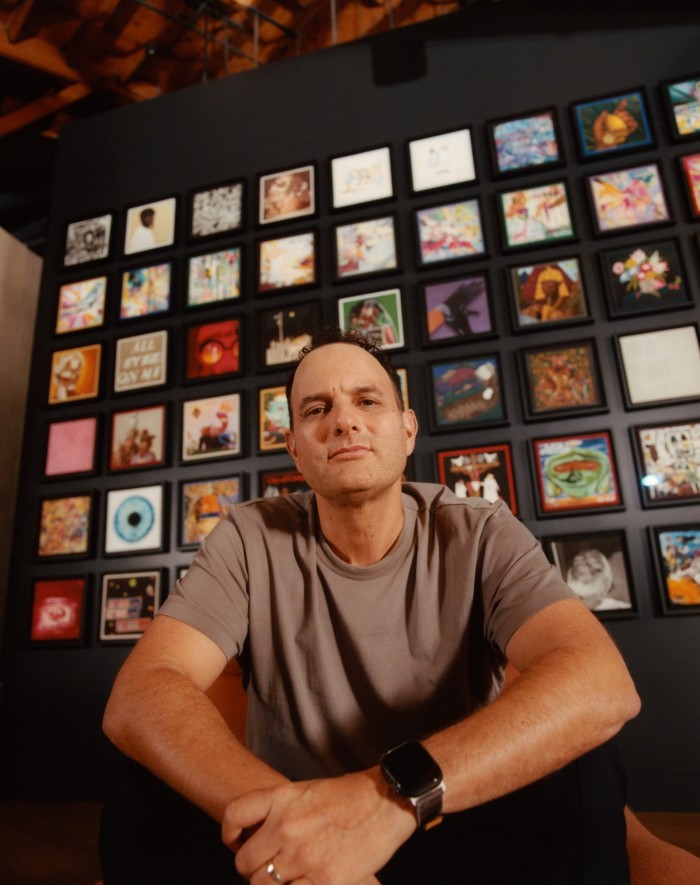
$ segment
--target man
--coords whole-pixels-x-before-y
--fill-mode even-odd
[[[134,230],[129,241],[127,253],[133,253],[155,248],[157,244],[153,228],[155,220],[155,209],[148,207],[140,211],[140,223]]]
[[[407,885],[460,885],[464,882],[621,885],[627,880],[621,795],[605,759],[589,752],[606,742],[638,711],[638,700],[625,666],[605,631],[546,562],[536,541],[501,502],[457,498],[442,486],[400,483],[417,437],[415,413],[402,407],[399,379],[382,352],[362,337],[333,330],[304,353],[288,385],[291,427],[287,447],[313,492],[240,504],[204,541],[190,569],[128,659],[117,679],[105,716],[105,732],[124,751],[221,823],[224,842],[236,851],[236,869],[254,885],[276,882],[327,885],[377,882]],[[242,657],[248,696],[246,747],[237,741],[206,693],[236,655]],[[502,693],[502,667],[508,659],[521,675]]]

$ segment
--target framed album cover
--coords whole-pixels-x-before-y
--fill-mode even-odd
[[[99,638],[101,642],[132,641],[139,639],[151,624],[160,605],[162,588],[163,574],[161,569],[103,574],[102,579],[100,615],[99,620]]]
[[[647,102],[643,89],[638,88],[633,90],[574,103],[572,109],[579,153],[583,160],[596,159],[602,156],[652,147],[654,143]]]
[[[127,210],[123,250],[125,255],[129,255],[172,246],[175,241],[175,226],[177,201],[176,197],[170,197],[131,207]]]
[[[81,645],[84,640],[85,613],[87,604],[88,582],[85,576],[35,580],[33,584],[30,635],[32,643],[51,645]]]
[[[448,204],[429,207],[415,211],[415,226],[417,241],[418,262],[421,268],[439,263],[461,260],[485,255],[486,251],[479,198],[475,198]]]
[[[615,340],[622,378],[626,409],[645,408],[669,404],[678,404],[698,399],[700,395],[700,346],[697,326],[691,324],[682,326],[618,335]]]
[[[245,486],[243,474],[180,482],[180,517],[179,546],[184,547],[198,546],[201,542],[230,510],[232,506],[239,503],[245,499]]]
[[[109,455],[109,470],[116,471],[157,467],[165,465],[166,439],[166,408],[165,404],[143,407],[112,413]]]
[[[692,520],[682,524],[660,527],[650,527],[649,531],[657,574],[659,596],[662,615],[675,615],[700,614],[700,574],[698,570],[700,563],[700,523]]]
[[[59,351],[55,351],[52,355],[48,399],[50,405],[66,403],[97,397],[99,391],[100,369],[102,349],[102,344],[91,344]]]
[[[587,184],[595,233],[601,235],[669,223],[671,219],[670,211],[667,203],[661,171],[657,162],[644,165],[595,174],[587,177]]]
[[[321,326],[321,304],[316,301],[297,304],[291,307],[279,308],[258,311],[255,316],[256,342],[256,365],[259,370],[268,370],[291,366],[295,362],[301,349],[311,343],[313,335]]]
[[[430,424],[431,431],[462,430],[507,424],[501,376],[500,356],[494,353],[433,362],[428,366],[430,382],[431,402]]]
[[[439,482],[451,489],[459,497],[481,497],[493,503],[500,499],[506,503],[514,515],[518,515],[518,509],[514,478],[511,447],[510,443],[504,443],[436,451]]]
[[[581,264],[578,257],[566,257],[539,263],[529,263],[510,267],[508,271],[508,286],[511,298],[511,312],[515,331],[531,331],[591,321],[586,288],[584,284]]]
[[[41,559],[55,558],[84,557],[90,553],[92,539],[91,526],[93,507],[93,493],[86,494],[43,498],[40,502],[39,531],[37,546],[37,556]]]
[[[189,381],[206,379],[210,380],[215,377],[236,375],[242,372],[241,347],[241,318],[235,317],[227,320],[189,326],[186,331],[186,346],[185,379]]]
[[[241,270],[242,246],[236,246],[218,251],[192,256],[188,260],[187,293],[186,307],[191,308],[235,300],[241,298]]]
[[[261,175],[258,179],[258,223],[262,225],[284,221],[315,214],[316,204],[315,168],[312,163],[294,168]]]
[[[119,315],[120,320],[132,319],[167,313],[170,309],[171,303],[171,290],[173,271],[172,261],[143,267],[133,268],[123,272],[121,280],[121,293]]]
[[[336,226],[334,242],[334,275],[336,280],[343,280],[373,274],[379,274],[397,270],[399,266],[396,227],[396,218],[393,214],[382,217],[362,220]]]
[[[606,304],[610,318],[625,317],[669,310],[692,305],[692,299],[678,241],[674,239],[658,239],[606,250],[599,253],[605,287]]]
[[[315,230],[301,233],[260,241],[258,245],[258,271],[257,288],[259,293],[267,293],[317,285],[317,248]]]
[[[470,127],[466,127],[461,129],[443,132],[438,134],[415,139],[408,141],[408,150],[412,192],[416,194],[424,191],[433,190],[474,182],[476,176]]]
[[[188,220],[188,239],[200,242],[241,230],[243,226],[244,210],[245,182],[241,179],[190,191],[188,202],[189,209]]]
[[[118,339],[116,345],[114,376],[114,393],[129,392],[146,388],[164,385],[167,379],[168,330],[159,330],[154,332]]]
[[[293,467],[258,471],[258,495],[265,498],[283,496],[299,492],[305,492],[311,490],[302,475]]]
[[[346,330],[355,330],[371,336],[385,349],[396,349],[405,346],[405,340],[400,290],[397,288],[341,298],[338,302],[338,318],[340,327]]]
[[[422,284],[420,288],[421,295],[423,342],[425,346],[431,346],[467,342],[497,334],[491,303],[490,287],[487,273],[483,272],[459,277]]]
[[[82,474],[89,475],[96,471],[96,449],[98,433],[98,418],[93,415],[64,421],[51,422],[48,428],[44,476],[49,477],[57,477]]]
[[[391,199],[394,194],[390,146],[382,146],[375,148],[331,158],[330,171],[332,190],[332,209],[339,209],[361,204]]]
[[[504,176],[551,169],[562,165],[564,161],[558,118],[555,108],[547,108],[522,115],[506,117],[487,123],[487,130],[492,168],[495,176]]]
[[[631,429],[632,440],[637,462],[640,495],[643,507],[668,506],[700,502],[700,421],[691,421],[656,423],[637,426]]]
[[[404,410],[410,409],[409,396],[408,373],[406,367],[395,367],[399,379],[401,390],[401,394]]]
[[[538,517],[546,517],[624,509],[611,436],[609,430],[565,436],[534,439],[531,444],[536,478]]]
[[[259,431],[258,448],[262,452],[286,451],[286,432],[290,430],[290,423],[288,406],[286,396],[286,389],[283,385],[274,387],[266,387],[259,390]]]
[[[700,137],[700,73],[663,82],[660,87],[662,99],[666,112],[672,136],[676,141],[682,141],[694,139]]]
[[[519,375],[523,383],[525,420],[530,421],[597,413],[607,410],[595,339],[587,339],[557,344],[525,348],[519,351],[520,367]]]
[[[694,153],[679,158],[687,191],[688,199],[691,212],[693,218],[700,218],[700,153]]]
[[[563,180],[547,184],[498,193],[498,203],[504,249],[513,249],[551,244],[574,239],[576,235],[570,209],[567,185]]]
[[[587,608],[603,619],[625,617],[639,614],[633,582],[626,537],[624,530],[613,530],[581,532],[551,536],[542,539],[544,549],[549,559],[558,569],[562,577]]]
[[[57,335],[103,326],[105,317],[105,307],[108,283],[106,275],[94,278],[66,283],[60,286],[55,331]]]
[[[242,454],[241,423],[241,393],[227,393],[219,396],[189,400],[182,403],[182,428],[181,457],[183,462],[190,462],[238,456]]]
[[[104,551],[105,555],[126,555],[147,552],[161,552],[164,548],[164,508],[165,504],[163,483],[146,486],[107,490],[106,497]]]
[[[65,247],[63,258],[63,267],[69,267],[96,262],[107,259],[110,255],[114,220],[114,216],[111,212],[95,216],[90,218],[77,220],[69,223],[66,228]]]

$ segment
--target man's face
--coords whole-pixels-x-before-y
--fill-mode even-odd
[[[329,500],[349,500],[374,496],[400,483],[407,456],[413,451],[417,426],[414,412],[400,409],[391,379],[378,361],[357,345],[338,343],[324,346],[306,356],[296,371],[291,397],[294,430],[286,434],[287,446],[299,470],[318,495]]]

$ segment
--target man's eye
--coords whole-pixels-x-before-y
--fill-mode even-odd
[[[308,410],[304,413],[304,417],[309,417],[320,414],[324,412],[324,406],[317,406]]]

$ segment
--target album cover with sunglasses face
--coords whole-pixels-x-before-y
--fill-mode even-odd
[[[187,329],[187,339],[186,380],[193,380],[241,373],[241,349],[240,345],[241,329],[240,317],[217,322],[194,325]]]

